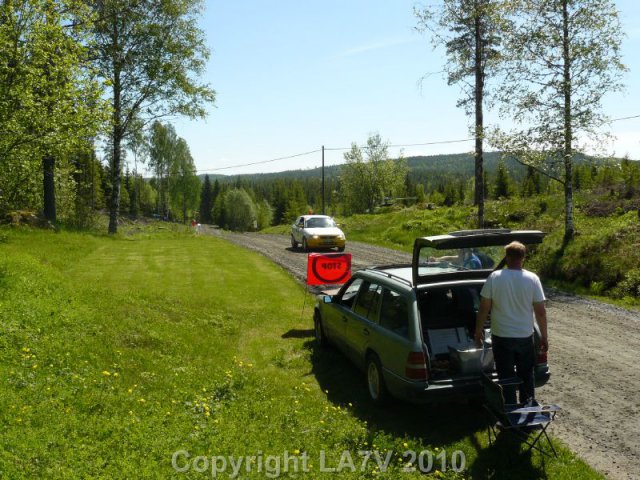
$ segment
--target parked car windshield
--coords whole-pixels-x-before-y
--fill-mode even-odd
[[[311,218],[307,220],[306,224],[306,228],[331,228],[336,226],[334,220],[330,218],[320,217],[318,218]]]
[[[495,268],[500,262],[504,256],[504,248],[500,246],[493,246],[489,247],[446,249],[424,248],[420,249],[419,264],[419,271],[422,276],[431,273],[441,273],[447,271],[491,269]]]

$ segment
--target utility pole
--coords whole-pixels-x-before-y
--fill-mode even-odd
[[[325,213],[325,176],[324,167],[325,159],[324,155],[325,149],[324,145],[322,145],[322,179],[321,183],[322,197],[322,211],[321,209],[323,216]]]

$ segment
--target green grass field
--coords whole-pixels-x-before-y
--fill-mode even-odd
[[[187,232],[146,230],[135,235],[110,237],[73,232],[58,233],[2,228],[0,234],[0,477],[4,478],[209,478],[213,476],[245,478],[283,477],[312,478],[424,478],[418,459],[433,478],[575,479],[602,478],[558,443],[561,457],[552,460],[522,453],[518,445],[488,446],[482,409],[463,403],[427,406],[392,405],[380,410],[367,401],[363,376],[336,351],[316,351],[312,335],[312,300],[287,273],[260,256],[214,238],[193,236]],[[389,461],[388,468],[378,466],[376,460]]]

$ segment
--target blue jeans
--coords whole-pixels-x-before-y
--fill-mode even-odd
[[[520,403],[524,403],[531,399],[535,399],[534,384],[535,350],[533,335],[522,338],[500,337],[492,334],[492,346],[497,373],[500,380],[518,377],[522,382],[518,387]],[[516,392],[515,387],[506,386],[503,390],[506,404],[516,404]]]

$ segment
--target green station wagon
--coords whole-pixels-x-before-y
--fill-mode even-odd
[[[505,229],[460,231],[442,235],[415,239],[412,264],[368,268],[355,272],[349,281],[334,295],[319,294],[314,310],[314,324],[316,339],[321,346],[333,344],[365,372],[369,395],[374,402],[382,403],[390,396],[418,403],[453,396],[468,396],[481,395],[480,375],[483,371],[496,378],[490,342],[490,324],[485,324],[485,347],[476,349],[473,341],[476,314],[479,306],[481,288],[493,269],[501,267],[505,245],[515,240],[531,246],[542,242],[545,233],[538,231],[513,231]],[[537,387],[546,383],[550,375],[546,354],[536,347],[537,355],[535,370]],[[540,329],[535,325],[535,337],[537,343]]]

